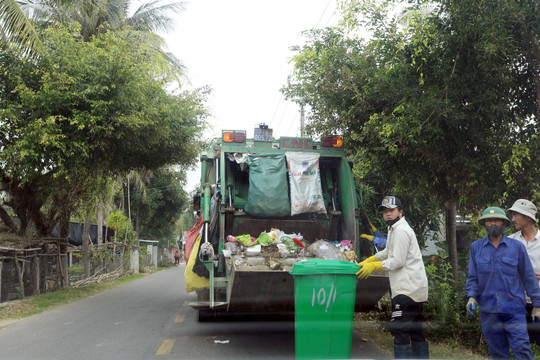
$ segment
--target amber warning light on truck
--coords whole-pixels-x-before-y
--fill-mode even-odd
[[[324,137],[322,140],[322,146],[326,147],[330,147],[341,148],[343,145],[343,139],[340,137],[334,136],[330,136],[328,137]]]
[[[223,142],[228,143],[241,143],[245,142],[246,138],[246,132],[245,130],[241,131],[236,130],[234,131],[222,131],[222,138]]]

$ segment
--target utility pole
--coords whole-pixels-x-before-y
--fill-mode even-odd
[[[301,121],[300,128],[300,136],[303,137],[304,135],[304,105],[301,105],[300,114],[300,123]]]

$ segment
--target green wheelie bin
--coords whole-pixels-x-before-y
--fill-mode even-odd
[[[290,272],[294,276],[295,310],[295,353],[297,359],[327,359],[350,358],[351,352],[356,286],[357,280],[355,274],[358,270],[356,264],[338,260],[312,259],[295,264]]]

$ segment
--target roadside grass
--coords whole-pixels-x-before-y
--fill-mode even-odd
[[[0,303],[0,328],[3,322],[7,323],[15,320],[34,315],[53,308],[60,305],[66,304],[79,299],[90,296],[143,277],[147,274],[137,274],[124,276],[119,278],[91,284],[75,288],[68,288],[62,289],[52,292],[27,297],[21,300],[17,300],[3,303]]]
[[[388,353],[389,357],[393,357],[393,337],[388,329],[384,325],[383,320],[380,319],[380,313],[356,313],[355,316],[354,328],[362,335],[363,341],[375,343],[381,349]],[[430,358],[435,359],[473,359],[478,360],[491,359],[486,357],[474,352],[467,348],[456,344],[455,339],[450,339],[446,342],[439,342],[429,341]]]

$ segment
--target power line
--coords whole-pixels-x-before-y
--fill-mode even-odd
[[[270,121],[270,126],[278,131],[280,125],[285,115],[285,112],[287,108],[287,106],[289,102],[286,102],[285,108],[279,121],[277,126],[273,126],[275,117],[282,100],[284,97],[282,92],[280,92],[280,96],[273,115],[271,120]],[[318,28],[332,1],[335,1],[333,0],[329,0],[326,5],[314,28]],[[332,14],[328,19],[325,26],[327,26],[333,16]],[[290,78],[291,77],[294,70],[294,67],[290,72],[288,78]],[[288,131],[289,132],[291,127],[294,122],[295,121],[292,121]],[[298,114],[296,114],[295,119],[296,119]]]
[[[328,8],[332,0],[329,0],[320,18],[319,19],[319,20],[316,25],[315,28],[318,28],[319,24],[320,23]],[[328,19],[327,23],[327,25],[329,21]],[[332,17],[331,15],[330,19]]]
[[[276,131],[278,131],[280,127],[282,121],[285,115],[289,102],[286,102],[285,105],[285,107],[283,111],[280,119],[277,126],[276,127]]]
[[[291,123],[289,127],[289,129],[288,129],[286,134],[289,135],[292,127],[295,123],[298,117],[298,111],[295,116],[291,122]],[[295,134],[296,136],[296,133]]]

